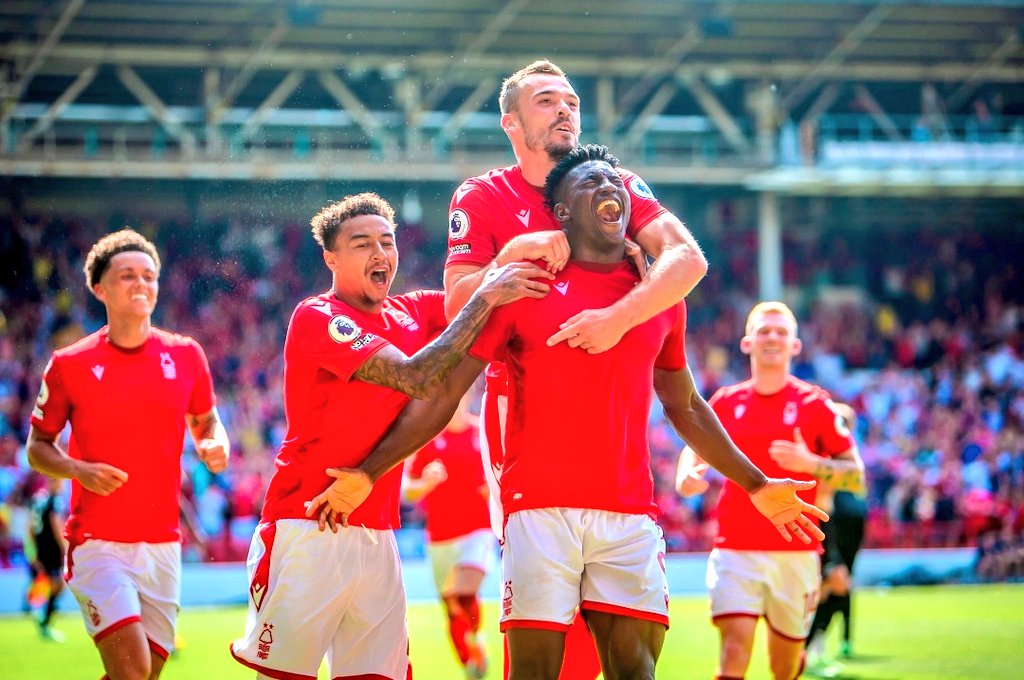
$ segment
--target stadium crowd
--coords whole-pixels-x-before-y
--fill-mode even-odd
[[[1024,276],[1015,255],[997,235],[909,226],[901,232],[886,231],[864,238],[843,232],[786,240],[784,283],[800,319],[804,350],[794,367],[795,374],[825,387],[859,413],[857,434],[869,479],[868,546],[1016,545],[1024,531]],[[81,284],[83,255],[101,233],[130,224],[155,241],[165,259],[156,324],[196,338],[206,349],[220,401],[219,410],[233,439],[234,463],[226,474],[211,476],[186,443],[183,512],[189,529],[185,555],[191,559],[243,559],[285,427],[281,388],[283,338],[290,311],[299,299],[328,287],[319,252],[303,221],[255,225],[233,218],[197,225],[180,222],[146,222],[118,213],[106,221],[16,213],[0,222],[0,363],[0,567],[7,566],[20,554],[26,503],[43,481],[28,469],[24,448],[30,414],[49,352],[99,328],[104,311]],[[756,297],[756,231],[736,229],[717,239],[703,238],[696,232],[711,264],[709,275],[688,298],[687,354],[702,394],[747,378],[747,364],[734,339]],[[704,495],[684,500],[674,492],[675,462],[682,443],[655,409],[650,421],[653,469],[662,524],[670,550],[706,550],[714,533],[713,513],[720,477]],[[402,262],[393,291],[440,286],[445,241],[417,224],[403,224],[398,234]],[[422,520],[412,506],[405,513],[408,525]]]

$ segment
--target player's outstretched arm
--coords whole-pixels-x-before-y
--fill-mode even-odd
[[[73,459],[57,445],[57,435],[49,436],[32,427],[30,431],[26,446],[29,463],[33,469],[53,477],[74,479],[80,482],[85,489],[102,496],[109,495],[128,482],[128,474],[119,468],[100,462],[89,462]]]
[[[195,445],[197,454],[212,474],[220,473],[227,468],[230,458],[230,439],[215,407],[208,412],[198,415],[186,415],[186,422]]]
[[[480,287],[443,333],[411,357],[407,357],[394,346],[386,346],[367,359],[355,372],[355,377],[361,380],[391,388],[417,399],[431,399],[464,357],[479,334],[494,308],[526,297],[539,298],[547,294],[548,286],[537,279],[554,277],[536,264],[517,262],[488,270]]]
[[[822,538],[823,534],[806,515],[810,514],[827,522],[828,516],[823,511],[799,498],[795,492],[815,487],[813,481],[801,482],[768,478],[735,446],[712,409],[697,391],[688,367],[678,371],[656,370],[654,380],[655,388],[669,421],[688,445],[705,461],[749,493],[756,508],[769,519],[788,542],[794,536],[808,544],[811,536]]]
[[[566,320],[548,341],[549,346],[565,341],[572,347],[579,347],[592,354],[606,351],[617,344],[626,332],[679,302],[693,289],[706,273],[708,264],[697,242],[682,222],[670,213],[664,213],[638,232],[636,240],[642,248],[656,258],[649,270],[640,283],[619,300],[606,308],[585,310]]]
[[[444,429],[454,414],[462,397],[482,371],[485,362],[473,356],[467,356],[460,363],[435,397],[429,400],[414,400],[409,402],[374,449],[357,468],[333,468],[326,471],[334,480],[329,488],[306,503],[306,517],[317,517],[321,531],[327,526],[336,531],[336,521],[347,527],[347,517],[368,497],[374,483],[389,470],[420,449]]]
[[[570,252],[566,235],[560,230],[549,230],[518,235],[508,242],[489,265],[481,266],[469,264],[461,264],[453,265],[445,269],[444,278],[446,317],[452,320],[467,303],[475,291],[480,287],[489,268],[526,260],[543,260],[546,264],[546,270],[553,274],[561,270],[569,259]],[[551,290],[545,285],[544,290]]]

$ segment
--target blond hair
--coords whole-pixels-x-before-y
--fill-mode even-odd
[[[533,62],[509,76],[502,83],[499,96],[500,113],[505,114],[518,110],[519,91],[523,80],[530,75],[541,74],[547,74],[568,79],[560,67],[545,59],[541,59]]]
[[[763,301],[758,303],[753,307],[748,315],[745,326],[745,334],[750,335],[753,330],[753,326],[757,317],[765,314],[774,313],[780,314],[792,322],[794,335],[795,337],[798,326],[796,318],[791,309],[784,303],[777,301]]]

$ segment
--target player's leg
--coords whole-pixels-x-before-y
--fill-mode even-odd
[[[764,553],[765,562],[764,567],[767,580],[767,593],[765,601],[765,618],[769,629],[768,640],[769,667],[775,680],[792,680],[802,673],[806,659],[805,642],[815,613],[821,581],[820,560],[813,551]]]
[[[634,679],[639,680],[654,679],[655,667],[664,643],[666,627],[663,623],[587,609],[583,614],[594,635],[604,674],[605,680]]]
[[[594,638],[587,625],[582,612],[579,612],[565,635],[565,650],[559,680],[596,680],[601,673],[601,665]]]
[[[719,631],[720,644],[718,669],[715,677],[724,680],[744,677],[750,662],[755,632],[758,619],[756,615],[748,614],[714,616],[713,623]]]
[[[156,544],[136,544],[135,568],[133,575],[139,595],[141,622],[151,656],[150,680],[158,680],[167,659],[174,649],[176,624],[180,610],[181,544],[177,542]]]
[[[141,621],[136,621],[125,625],[97,639],[96,645],[101,657],[107,677],[111,680],[149,680],[153,671],[152,656]]]
[[[836,608],[843,617],[842,641],[840,650],[842,656],[847,657],[852,656],[851,637],[852,626],[851,617],[851,603],[852,578],[855,560],[861,546],[864,536],[866,518],[861,516],[853,516],[843,520],[839,529],[838,545],[840,553],[849,573],[849,584],[846,593],[836,602]]]
[[[788,637],[777,632],[769,627],[768,638],[768,652],[770,669],[774,680],[795,680],[802,673],[804,665],[804,639]]]
[[[545,508],[513,512],[505,524],[505,540],[502,552],[502,574],[503,590],[501,628],[506,634],[510,664],[510,680],[556,680],[563,664],[565,634],[574,618],[580,601],[583,564],[581,511],[577,509]]]
[[[478,593],[486,572],[475,566],[459,565],[454,569],[452,593],[448,596],[448,600],[454,600],[455,608],[464,624],[463,641],[467,656],[464,664],[471,678],[482,678],[486,673],[488,665],[485,643],[481,630],[481,607]]]
[[[563,658],[565,631],[523,627],[507,629],[506,635],[509,651],[509,680],[558,680]]]

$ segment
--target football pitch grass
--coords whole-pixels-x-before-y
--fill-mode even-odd
[[[859,590],[854,596],[853,658],[845,662],[844,678],[867,680],[964,680],[1024,678],[1024,585],[950,586]],[[0,616],[0,677],[4,680],[95,680],[102,675],[98,654],[85,633],[77,612],[60,613],[55,625],[68,636],[64,645],[42,640],[33,622],[25,615]],[[170,659],[161,678],[168,680],[218,680],[251,679],[255,674],[232,660],[227,653],[228,642],[242,631],[245,615],[243,607],[209,609],[185,609],[178,624],[187,645]],[[672,623],[656,676],[663,680],[710,679],[714,674],[718,640],[709,622],[706,597],[694,596],[672,599]],[[415,680],[459,680],[462,676],[449,645],[439,604],[411,603],[409,619]],[[496,630],[497,602],[487,602],[485,620],[493,667],[488,678],[500,679],[500,636]],[[747,680],[768,679],[764,654],[764,624],[758,630],[755,656]],[[830,630],[829,650],[835,650],[839,619]],[[326,668],[321,668],[320,678],[326,678]]]

